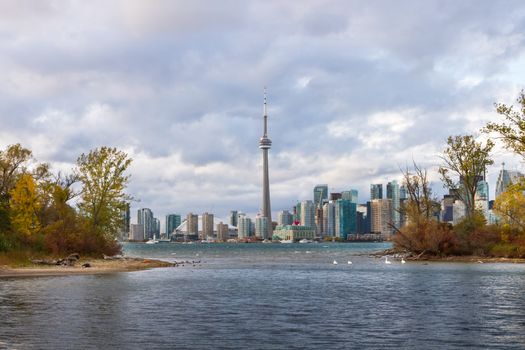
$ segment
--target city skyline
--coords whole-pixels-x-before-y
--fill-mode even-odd
[[[450,2],[444,12],[440,1],[375,2],[371,3],[340,1],[297,3],[243,1],[218,4],[207,2],[118,2],[63,3],[41,0],[38,6],[27,6],[22,2],[3,2],[0,7],[2,41],[0,67],[7,74],[0,84],[2,93],[0,147],[17,142],[33,150],[36,159],[51,163],[53,171],[69,172],[79,154],[103,145],[119,147],[133,157],[129,193],[141,201],[131,203],[131,213],[148,206],[161,218],[170,213],[212,212],[222,219],[235,208],[254,216],[260,209],[262,161],[254,140],[260,137],[260,97],[263,86],[269,88],[272,139],[276,142],[269,157],[273,214],[300,200],[311,199],[311,190],[317,183],[329,183],[329,192],[356,188],[364,201],[370,184],[402,180],[399,171],[414,160],[428,169],[438,195],[444,192],[435,170],[447,136],[460,133],[475,133],[489,120],[497,120],[493,102],[513,103],[522,86],[525,63],[524,26],[525,6],[521,1],[495,2]],[[523,170],[522,163],[497,147],[494,166],[487,170],[492,199],[500,163],[506,162],[508,170]]]

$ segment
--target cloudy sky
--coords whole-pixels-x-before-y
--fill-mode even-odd
[[[399,169],[413,159],[431,170],[438,192],[441,188],[435,171],[448,134],[475,133],[489,120],[497,120],[493,102],[514,103],[519,91],[525,87],[525,4],[521,1],[277,1],[168,1],[156,0],[90,1],[0,0],[0,147],[19,142],[32,149],[38,160],[51,162],[55,171],[71,169],[78,155],[101,145],[117,146],[133,158],[129,191],[137,199],[132,208],[150,207],[159,218],[169,212],[181,213],[210,211],[223,218],[231,208],[254,214],[260,209],[261,161],[258,139],[261,135],[263,87],[268,87],[271,148],[270,155],[271,197],[274,212],[288,208],[298,199],[311,199],[313,185],[326,182],[331,190],[358,189],[361,202],[369,198],[369,184],[401,178]],[[506,160],[509,168],[522,168],[521,162],[498,149],[495,155],[496,164],[489,172],[492,188],[502,160]]]

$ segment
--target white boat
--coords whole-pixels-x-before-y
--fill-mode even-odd
[[[304,243],[302,244],[307,243],[311,243],[314,241],[310,240],[309,240],[305,238],[303,239],[302,239],[298,242],[300,243]]]
[[[146,242],[144,243],[147,244],[157,244],[160,242],[155,239],[151,239]]]
[[[281,240],[280,243],[285,243],[286,244],[293,243],[293,239],[289,239],[291,240]]]

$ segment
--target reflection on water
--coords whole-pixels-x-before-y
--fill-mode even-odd
[[[161,348],[168,349],[241,348],[274,349],[371,348],[438,349],[483,348],[498,349],[525,348],[525,298],[522,293],[525,286],[525,266],[505,264],[400,264],[395,261],[390,265],[361,253],[385,247],[377,244],[211,245],[135,245],[125,246],[126,254],[177,260],[202,260],[201,265],[111,275],[5,279],[0,280],[0,348],[41,349],[71,348],[86,349],[120,348],[127,349]],[[334,259],[340,261],[338,265],[331,264]]]

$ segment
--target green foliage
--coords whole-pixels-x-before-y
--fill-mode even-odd
[[[27,164],[31,159],[32,155],[31,151],[18,144],[8,146],[6,150],[0,152],[0,202],[7,203],[9,200],[10,192],[14,187],[18,179],[19,175],[25,172]]]
[[[132,160],[128,158],[127,154],[114,148],[101,147],[79,157],[77,161],[79,179],[83,186],[83,190],[81,194],[81,200],[78,205],[81,213],[88,221],[92,230],[108,236],[108,238],[115,238],[122,224],[121,211],[126,208],[126,204],[131,198],[123,192],[130,177],[124,174]]]
[[[503,142],[506,148],[525,158],[525,92],[522,90],[517,99],[518,107],[518,111],[514,107],[499,103],[495,104],[497,113],[504,117],[504,122],[499,123],[489,122],[483,130],[485,132],[489,133],[494,132],[500,135],[498,136]]]
[[[447,140],[447,147],[442,154],[443,165],[438,169],[442,180],[447,188],[457,190],[460,197],[466,206],[467,216],[473,216],[476,210],[475,203],[475,197],[479,176],[484,174],[487,166],[493,164],[493,160],[490,157],[490,152],[495,144],[489,139],[484,146],[479,142],[476,141],[472,135],[460,135],[456,136],[450,136]]]

